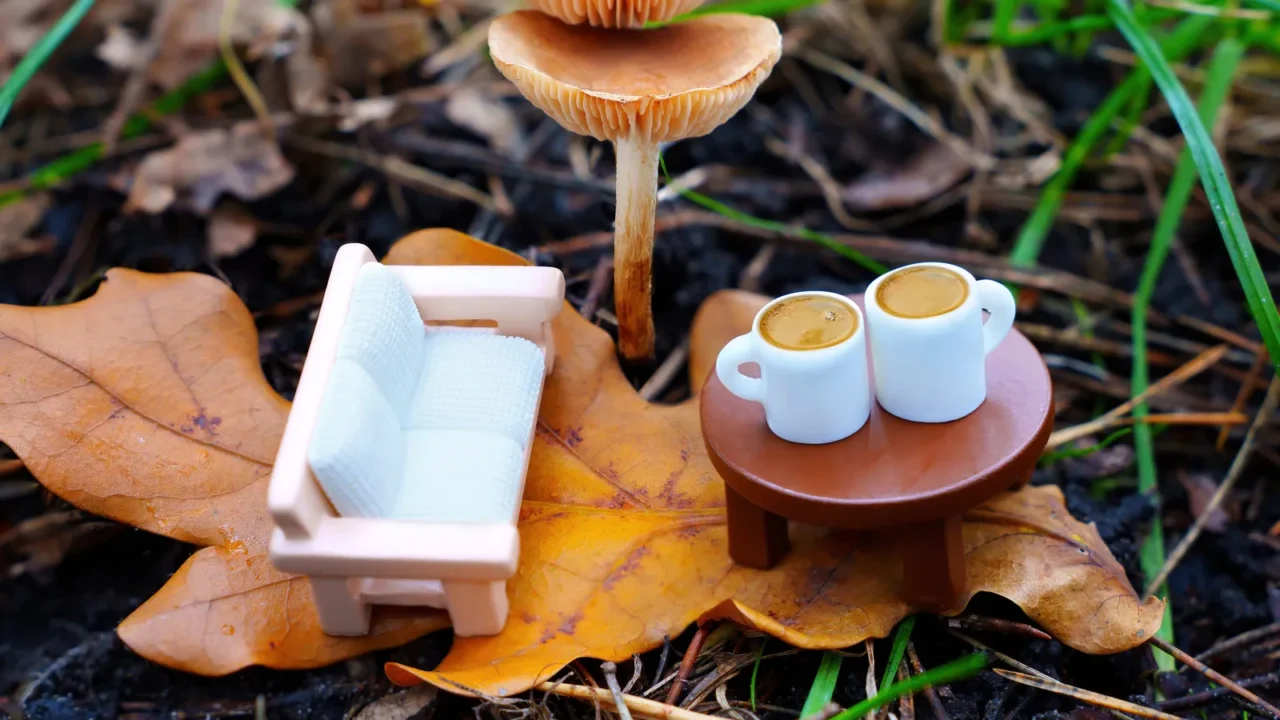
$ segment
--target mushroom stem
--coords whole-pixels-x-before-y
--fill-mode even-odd
[[[618,321],[620,350],[624,358],[631,360],[647,360],[654,356],[654,328],[651,303],[652,262],[657,193],[658,145],[647,139],[631,137],[615,141],[616,167],[616,194],[614,280],[615,313]]]

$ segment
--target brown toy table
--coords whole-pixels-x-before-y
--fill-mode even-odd
[[[741,565],[766,569],[778,563],[789,550],[787,519],[815,525],[858,530],[893,529],[895,537],[905,541],[902,598],[921,609],[952,610],[966,588],[960,514],[1005,490],[1025,485],[1049,437],[1053,422],[1051,386],[1047,367],[1030,341],[1013,329],[987,359],[988,398],[972,415],[942,424],[911,423],[886,413],[874,401],[868,423],[850,438],[824,446],[787,443],[767,429],[762,405],[732,395],[712,372],[700,395],[701,426],[709,456],[726,484],[729,548],[732,558]],[[861,306],[863,297],[852,297]]]

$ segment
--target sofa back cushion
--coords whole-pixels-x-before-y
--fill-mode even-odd
[[[339,515],[351,517],[388,517],[392,515],[403,480],[405,449],[399,418],[372,375],[358,363],[350,359],[339,359],[334,365],[322,401],[315,430],[308,448],[308,462],[313,473]]]
[[[431,328],[425,340],[421,377],[405,428],[443,430],[476,430],[496,433],[513,440],[523,451],[534,423],[544,378],[544,354],[539,346],[523,338],[457,329]]]
[[[353,361],[365,369],[401,421],[407,417],[421,375],[425,337],[425,326],[410,294],[393,271],[379,263],[367,263],[359,271],[336,357]]]

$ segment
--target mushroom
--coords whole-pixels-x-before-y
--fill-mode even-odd
[[[615,301],[621,354],[630,361],[652,358],[654,338],[651,302],[651,272],[660,143],[706,135],[741,109],[773,68],[781,53],[781,36],[772,19],[736,14],[714,14],[651,30],[619,30],[567,24],[539,12],[519,11],[498,18],[490,27],[489,46],[495,65],[530,101],[571,132],[614,142],[616,158]]]
[[[586,24],[593,26],[611,28],[643,28],[648,22],[660,23],[696,8],[702,4],[703,0],[530,0],[530,6],[534,9],[552,16],[572,25]]]

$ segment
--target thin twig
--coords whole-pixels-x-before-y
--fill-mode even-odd
[[[681,342],[664,360],[654,373],[643,385],[637,393],[647,401],[651,401],[665,390],[683,367],[688,360],[690,349],[690,339],[686,336]]]
[[[1247,646],[1275,635],[1280,635],[1280,621],[1269,625],[1251,630],[1214,645],[1206,651],[1195,657],[1202,662],[1207,662],[1212,659],[1219,657],[1239,648]]]
[[[219,31],[218,42],[221,55],[228,72],[259,120],[264,136],[268,138],[275,138],[275,125],[266,102],[236,54],[232,43],[231,36],[239,6],[239,0],[225,0]]]
[[[1098,693],[1081,689],[1046,677],[1045,678],[994,668],[993,672],[1009,680],[1038,689],[1066,696],[1102,708],[1124,712],[1138,717],[1156,720],[1183,720],[1177,716]]]
[[[803,46],[793,54],[812,66],[830,73],[872,94],[900,113],[924,132],[947,146],[978,169],[993,169],[996,164],[996,158],[976,150],[963,139],[947,130],[940,121],[926,113],[901,94],[874,78],[828,55]]]
[[[710,630],[710,625],[702,625],[697,628],[683,657],[677,674],[667,695],[666,700],[666,705],[676,705],[686,680],[692,671],[703,644]]]
[[[1263,709],[1274,717],[1280,720],[1280,710],[1251,691],[1242,687],[1237,683],[1199,661],[1178,648],[1158,637],[1153,635],[1148,641],[1181,662],[1199,672],[1211,681],[1228,688],[1241,697]]]
[[[935,720],[950,720],[950,717],[942,703],[937,690],[931,686],[924,689],[926,699],[930,704]],[[917,654],[913,643],[908,641],[906,655],[914,674],[922,674],[925,670]]]
[[[1187,710],[1196,708],[1219,699],[1233,692],[1232,688],[1224,687],[1218,687],[1158,703],[1160,708],[1166,711]],[[1241,680],[1238,685],[1245,688],[1260,687],[1267,687],[1280,683],[1280,671]]]
[[[915,703],[913,694],[907,694],[899,699],[899,711],[898,716],[899,720],[915,720]],[[896,683],[901,683],[906,681],[911,675],[907,662],[899,665]]]
[[[641,716],[663,720],[721,720],[712,716],[672,706],[636,696],[621,694],[621,700],[629,710]],[[618,706],[611,691],[603,688],[593,688],[579,685],[544,683],[537,685],[537,690],[561,696],[604,703],[617,708]]]
[[[601,257],[592,273],[586,295],[580,308],[580,315],[589,321],[594,323],[594,315],[600,304],[601,299],[612,283],[613,273],[613,261],[612,256],[607,255]]]
[[[963,615],[946,620],[949,627],[980,631],[992,631],[1013,634],[1018,634],[1045,640],[1052,640],[1052,636],[1039,629],[1027,624],[1006,620],[974,615]]]
[[[22,460],[18,459],[10,459],[6,460],[0,460],[0,477],[11,475],[20,472],[25,466]]]
[[[751,292],[759,292],[761,288],[761,279],[777,252],[777,244],[772,242],[763,244],[739,276],[738,283],[738,288]]]
[[[163,0],[151,21],[147,39],[143,45],[126,81],[115,109],[107,119],[100,134],[104,154],[109,155],[113,153],[121,131],[128,118],[134,114],[146,88],[150,69],[163,42],[176,7],[180,4],[177,0]]]
[[[1020,268],[1012,266],[1008,260],[980,252],[944,246],[928,242],[876,235],[861,235],[832,233],[826,235],[836,242],[879,261],[894,263],[941,261],[957,264],[983,274],[992,279],[1078,298],[1083,301],[1121,310],[1131,310],[1134,297],[1110,286],[1062,271],[1043,268]],[[731,217],[700,209],[689,209],[660,215],[655,222],[655,234],[690,226],[714,227],[744,236],[768,240],[782,240],[817,248],[812,239],[805,236],[803,228],[780,230],[761,228]],[[614,240],[613,231],[598,231],[544,244],[538,251],[560,256],[612,247]],[[1168,324],[1168,319],[1154,311],[1148,311],[1153,323]]]
[[[1112,427],[1124,415],[1140,403],[1185,382],[1219,361],[1229,351],[1229,346],[1224,344],[1213,347],[1194,357],[1182,366],[1153,383],[1145,390],[1114,409],[1091,421],[1053,432],[1048,440],[1047,449],[1052,449]]]
[[[601,667],[605,677],[606,683],[611,694],[614,706],[620,716],[620,720],[632,720],[630,711],[625,701],[616,676],[617,668],[614,662],[605,661]]]
[[[1243,381],[1231,408],[1232,412],[1242,412],[1253,392],[1254,386],[1269,358],[1269,354],[1264,350],[1254,354],[1254,359]],[[1230,426],[1222,425],[1215,445],[1217,450],[1222,450],[1228,438]]]
[[[1148,585],[1146,595],[1150,596],[1155,588],[1159,588],[1189,550],[1213,515],[1240,477],[1255,444],[1258,431],[1268,423],[1280,398],[1280,375],[1277,375],[1273,380],[1263,401],[1229,469],[1226,477],[1206,506],[1198,515],[1193,525],[1166,559],[1164,565]]]
[[[396,156],[385,156],[348,147],[341,144],[296,136],[288,136],[282,141],[287,145],[296,149],[324,156],[344,159],[360,163],[383,172],[405,185],[421,192],[450,196],[468,201],[497,213],[498,207],[492,197],[467,184],[408,162]]]

